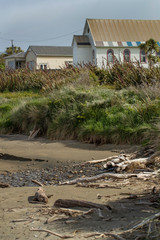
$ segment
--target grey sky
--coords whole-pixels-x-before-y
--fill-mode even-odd
[[[13,38],[15,46],[20,46],[23,50],[27,49],[29,45],[51,45],[59,46],[57,45],[71,46],[73,34],[82,34],[83,29],[86,18],[97,18],[120,19],[160,19],[160,15],[159,11],[160,7],[160,0],[0,0],[0,52],[5,50],[5,48],[11,45],[11,41]]]

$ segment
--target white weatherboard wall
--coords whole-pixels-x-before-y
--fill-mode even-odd
[[[62,67],[64,67],[67,62],[73,62],[73,57],[59,57],[53,56],[55,57],[51,56],[53,57],[37,57],[37,69],[40,69],[40,65],[42,64],[46,64],[47,65],[47,69],[58,69]]]
[[[97,66],[101,68],[107,66],[107,52],[110,48],[111,49],[114,51],[114,55],[118,61],[123,62],[124,58],[124,54],[123,54],[125,49],[129,49],[131,54],[131,62],[141,61],[140,60],[140,49],[138,48],[121,48],[123,47],[119,48],[115,48],[113,47],[103,48],[97,47],[96,50],[96,56]],[[143,63],[143,66],[147,67],[148,65],[148,63]]]
[[[75,65],[79,64],[83,64],[87,63],[92,62],[92,50],[91,46],[81,46],[77,45],[74,41],[73,48],[73,61]]]

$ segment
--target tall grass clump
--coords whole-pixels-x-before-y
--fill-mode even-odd
[[[150,69],[143,68],[138,64],[127,63],[123,64],[117,63],[111,68],[101,69],[91,65],[65,68],[60,70],[52,71],[38,71],[32,72],[26,69],[0,73],[0,114],[1,118],[0,123],[0,131],[29,134],[30,131],[40,129],[39,135],[47,137],[51,139],[75,139],[86,142],[99,144],[106,143],[142,143],[150,140],[156,132],[160,117],[160,82],[159,77],[160,69],[157,67]]]

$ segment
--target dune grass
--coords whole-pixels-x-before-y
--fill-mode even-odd
[[[4,72],[0,78],[0,133],[22,133],[27,134],[34,129],[40,129],[39,135],[47,137],[51,139],[75,139],[86,142],[98,144],[109,143],[146,143],[157,134],[160,115],[160,82],[158,77],[159,69],[157,68],[150,70],[143,69],[138,66],[122,65],[119,64],[112,69],[105,70],[98,69],[94,66],[64,69],[54,72],[28,72],[30,76],[27,76],[27,70],[23,70],[11,73],[12,77],[12,91],[10,87],[2,89],[2,79],[8,79]],[[122,77],[125,81],[125,85],[121,80]],[[17,76],[22,76],[15,80]],[[140,76],[137,80],[135,76]],[[129,67],[130,71],[126,72]],[[121,73],[121,78],[119,76],[120,71]],[[24,80],[26,85],[23,86]],[[133,72],[135,68],[137,72]]]

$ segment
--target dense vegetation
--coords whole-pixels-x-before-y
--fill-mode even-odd
[[[70,67],[55,71],[38,71],[32,72],[26,69],[11,71],[0,71],[0,133],[23,133],[27,134],[34,129],[40,129],[39,135],[48,137],[52,139],[75,139],[92,143],[140,143],[145,144],[150,141],[158,138],[158,132],[160,112],[160,68],[156,67],[149,69],[145,69],[138,65],[116,63],[112,68],[104,69],[100,69],[94,66],[77,67]]]

